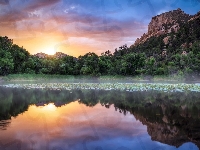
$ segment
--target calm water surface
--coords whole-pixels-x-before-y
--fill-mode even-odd
[[[6,88],[0,87],[0,149],[5,150],[93,150],[131,150],[135,149],[140,150],[197,150],[200,146],[200,93],[193,92],[185,93],[170,93],[148,92],[133,92],[111,91],[89,90],[82,90],[60,91],[28,89]]]

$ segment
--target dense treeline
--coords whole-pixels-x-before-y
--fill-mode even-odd
[[[115,50],[113,54],[108,50],[103,53],[99,56],[92,52],[86,54],[77,58],[68,55],[62,58],[55,58],[51,57],[47,58],[40,58],[32,55],[22,47],[14,44],[12,40],[8,39],[8,37],[0,37],[0,75],[24,73],[47,74],[76,75],[91,75],[95,76],[106,75],[128,75],[132,76],[139,75],[178,75],[182,76],[185,75],[186,77],[192,74],[194,76],[199,76],[200,70],[200,50],[199,52],[200,44],[200,20],[196,19],[185,24],[181,25],[181,27],[176,34],[173,30],[171,33],[162,35],[158,37],[151,37],[145,42],[139,45],[135,46],[127,47],[127,45],[124,45]],[[167,45],[163,42],[163,38],[169,36]]]

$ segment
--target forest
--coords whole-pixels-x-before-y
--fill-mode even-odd
[[[165,75],[163,76],[176,75],[183,76],[186,78],[196,78],[200,76],[200,28],[199,29],[200,20],[197,19],[181,25],[180,29],[176,33],[173,31],[167,35],[164,34],[159,36],[149,38],[148,40],[143,43],[136,46],[132,46],[128,47],[126,44],[115,49],[113,53],[109,50],[107,50],[99,56],[93,52],[89,52],[84,55],[77,58],[72,56],[67,55],[61,58],[56,58],[52,57],[42,58],[32,55],[24,48],[14,44],[12,40],[7,37],[0,37],[0,75],[17,74],[43,74],[74,75],[88,75],[93,76],[112,75],[135,76],[141,75],[142,76],[146,76]],[[169,40],[168,44],[163,43],[163,38],[168,36]]]

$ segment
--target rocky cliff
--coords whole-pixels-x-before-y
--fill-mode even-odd
[[[151,21],[148,26],[148,32],[143,34],[141,37],[142,38],[137,38],[134,44],[135,47],[137,45],[143,43],[148,39],[153,36],[159,36],[163,34],[168,34],[172,32],[172,31],[177,32],[180,28],[181,25],[186,22],[190,20],[195,17],[195,15],[193,16],[185,13],[179,8],[176,10],[171,11],[164,13],[163,13],[154,17],[152,17]]]

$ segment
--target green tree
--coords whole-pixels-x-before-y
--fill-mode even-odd
[[[9,49],[11,50],[9,50],[13,58],[14,66],[13,74],[14,73],[24,73],[26,68],[25,69],[25,64],[28,59],[30,55],[28,51],[26,51],[23,47],[19,47],[19,46],[15,44]]]
[[[150,75],[154,75],[155,67],[156,67],[155,64],[156,66],[156,61],[154,57],[151,57],[147,59],[146,62],[146,74]]]
[[[13,59],[11,53],[2,49],[1,47],[0,50],[0,75],[6,75],[12,72],[14,67]]]
[[[97,55],[94,53],[88,52],[90,53],[88,53],[81,57],[83,64],[83,66],[81,68],[80,73],[84,75],[98,75],[99,73],[99,60],[98,55]]]

